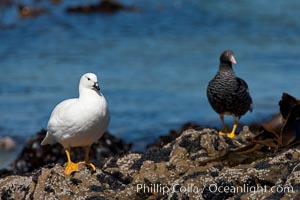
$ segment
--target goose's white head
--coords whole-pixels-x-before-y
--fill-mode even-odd
[[[87,73],[83,75],[82,76],[80,80],[79,86],[79,90],[84,89],[89,89],[97,91],[101,90],[100,89],[99,84],[97,78],[97,76],[93,73]]]

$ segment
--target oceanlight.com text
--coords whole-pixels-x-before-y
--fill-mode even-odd
[[[271,188],[266,186],[251,186],[247,185],[239,186],[219,186],[216,184],[210,184],[208,188],[210,192],[215,193],[247,193],[251,192],[255,193],[256,192],[260,192],[264,193],[270,191],[273,193],[294,193],[294,190],[292,186],[272,186]]]

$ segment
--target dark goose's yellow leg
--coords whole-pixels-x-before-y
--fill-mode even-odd
[[[223,127],[222,128],[220,132],[219,130],[219,135],[223,135],[228,133],[228,126],[225,124],[224,119],[224,114],[220,114],[220,117],[222,124]]]
[[[230,132],[227,136],[230,138],[234,138],[236,129],[238,124],[238,120],[240,120],[236,117],[234,117],[234,123],[233,128],[231,132],[231,134]]]

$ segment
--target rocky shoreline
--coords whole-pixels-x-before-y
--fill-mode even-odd
[[[233,141],[225,136],[219,136],[216,130],[207,128],[200,130],[189,128],[169,142],[160,146],[153,146],[143,153],[129,153],[130,146],[117,152],[101,158],[101,163],[97,163],[97,168],[95,172],[83,165],[82,170],[69,176],[64,175],[64,160],[36,168],[30,172],[17,171],[5,174],[1,172],[0,187],[0,199],[6,199],[130,199],[239,199],[259,199],[263,198],[272,199],[300,199],[300,193],[300,148],[296,146],[275,151],[263,145],[251,142],[254,134],[249,131],[242,131]],[[16,165],[24,169],[23,165],[19,164],[17,159]],[[32,156],[27,162],[33,161]],[[94,157],[94,161],[99,159]]]
[[[0,170],[0,178],[8,174],[21,175],[32,172],[46,165],[50,165],[54,163],[63,164],[66,162],[66,156],[63,147],[59,144],[41,146],[41,142],[46,134],[46,130],[42,129],[29,139],[16,159],[11,165],[13,169],[5,170]],[[121,140],[110,134],[111,133],[106,132],[98,142],[92,145],[90,154],[90,158],[94,163],[97,167],[101,168],[103,166],[105,158],[116,156],[120,156],[126,153],[128,153],[131,148],[132,144],[126,144]],[[83,150],[80,148],[72,148],[72,160],[77,161],[83,160]]]
[[[274,200],[300,199],[300,139],[299,134],[300,120],[300,101],[284,92],[279,103],[280,113],[276,114],[270,121],[261,125],[254,134],[248,126],[244,127],[237,136],[231,139],[224,135],[220,135],[215,129],[203,128],[195,124],[187,123],[178,131],[170,131],[169,135],[160,137],[155,144],[149,146],[144,153],[130,153],[131,145],[125,144],[120,140],[107,133],[95,144],[91,148],[91,161],[96,164],[97,169],[94,171],[83,165],[80,170],[68,176],[64,174],[65,155],[62,147],[58,144],[50,146],[41,146],[40,144],[46,133],[45,129],[38,132],[25,146],[23,150],[13,165],[13,170],[0,170],[0,199],[84,199],[88,200],[103,199],[187,199],[223,200],[228,199],[270,199]],[[73,148],[73,160],[78,161],[83,159],[83,150]]]

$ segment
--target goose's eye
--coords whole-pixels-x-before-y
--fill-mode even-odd
[[[87,77],[88,81],[89,81],[92,79],[88,78]]]

